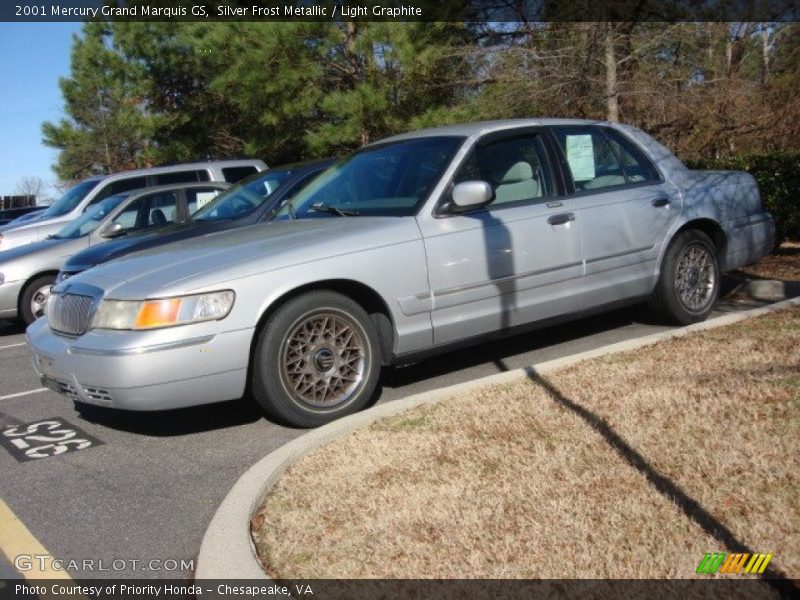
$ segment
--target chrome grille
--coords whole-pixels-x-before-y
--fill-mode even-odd
[[[48,302],[46,313],[50,328],[54,331],[70,335],[82,335],[88,329],[92,315],[93,297],[66,293],[67,294],[52,294]]]

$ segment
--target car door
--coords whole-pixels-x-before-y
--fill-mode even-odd
[[[587,305],[593,306],[650,293],[655,282],[656,263],[670,227],[680,212],[681,197],[677,188],[665,181],[643,151],[623,134],[611,127],[561,127],[553,129],[568,185],[572,185],[574,193],[572,197],[579,208],[582,220],[581,229],[585,262],[584,295]]]
[[[492,188],[495,197],[488,206],[464,213],[447,210],[448,198],[443,198],[436,218],[420,220],[427,255],[432,303],[432,320],[435,346],[569,312],[578,305],[583,272],[580,232],[580,218],[575,201],[563,196],[561,185],[548,157],[548,142],[540,129],[527,129],[490,134],[479,140],[457,171],[452,184],[475,180],[486,181]]]

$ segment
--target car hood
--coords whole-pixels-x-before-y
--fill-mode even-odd
[[[34,230],[43,225],[56,224],[64,221],[64,217],[52,217],[45,219],[40,216],[35,218],[21,223],[10,223],[0,228],[0,232],[6,233],[7,232],[25,232]]]
[[[33,273],[58,270],[66,258],[86,246],[87,241],[84,237],[75,239],[49,239],[38,242],[26,244],[0,252],[0,272],[3,272],[7,281],[15,281],[29,278]]]
[[[419,239],[420,233],[414,217],[329,217],[316,219],[301,219],[277,223],[261,223],[231,230],[217,232],[137,252],[88,270],[58,285],[56,291],[63,291],[73,282],[82,282],[102,288],[108,297],[120,299],[138,299],[162,295],[183,294],[222,285],[242,277],[337,256]]]
[[[168,226],[149,232],[142,232],[125,236],[96,244],[72,256],[64,265],[63,270],[68,271],[82,271],[88,268],[131,253],[185,239],[223,229],[231,228],[236,221],[228,220],[224,221],[189,221]]]
[[[22,258],[26,258],[31,255],[38,254],[49,250],[56,253],[63,249],[66,253],[68,247],[73,249],[76,239],[54,239],[50,238],[39,242],[29,243],[6,250],[0,252],[0,265],[4,265],[12,261]]]

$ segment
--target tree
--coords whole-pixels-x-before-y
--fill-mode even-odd
[[[82,37],[74,37],[70,77],[61,79],[60,85],[65,102],[66,118],[56,124],[48,122],[43,124],[44,143],[60,150],[58,161],[54,168],[59,178],[70,180],[98,172],[105,173],[144,166],[153,159],[149,148],[153,134],[153,123],[148,114],[141,81],[142,75],[140,66],[119,53],[106,23],[85,23]]]
[[[45,195],[49,187],[43,179],[35,176],[23,176],[17,183],[15,190],[16,195],[33,197],[37,204],[42,204],[46,200]]]
[[[92,172],[148,165],[157,162],[244,155],[262,158],[271,164],[344,153],[395,132],[468,120],[537,116],[577,117],[625,122],[643,127],[687,158],[800,147],[800,105],[794,100],[800,92],[797,25],[789,23],[658,23],[632,19],[603,22],[462,22],[141,22],[89,23],[74,44],[72,74],[62,82],[68,119],[44,126],[45,141],[61,150],[56,173],[67,181]],[[506,0],[507,8],[517,14],[524,2]]]

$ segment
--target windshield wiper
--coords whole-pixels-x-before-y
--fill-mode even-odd
[[[347,216],[355,216],[359,215],[359,211],[343,210],[338,208],[332,205],[328,205],[324,203],[315,203],[309,208],[309,212],[313,211],[316,212],[326,212],[333,215],[338,216],[346,217]]]

